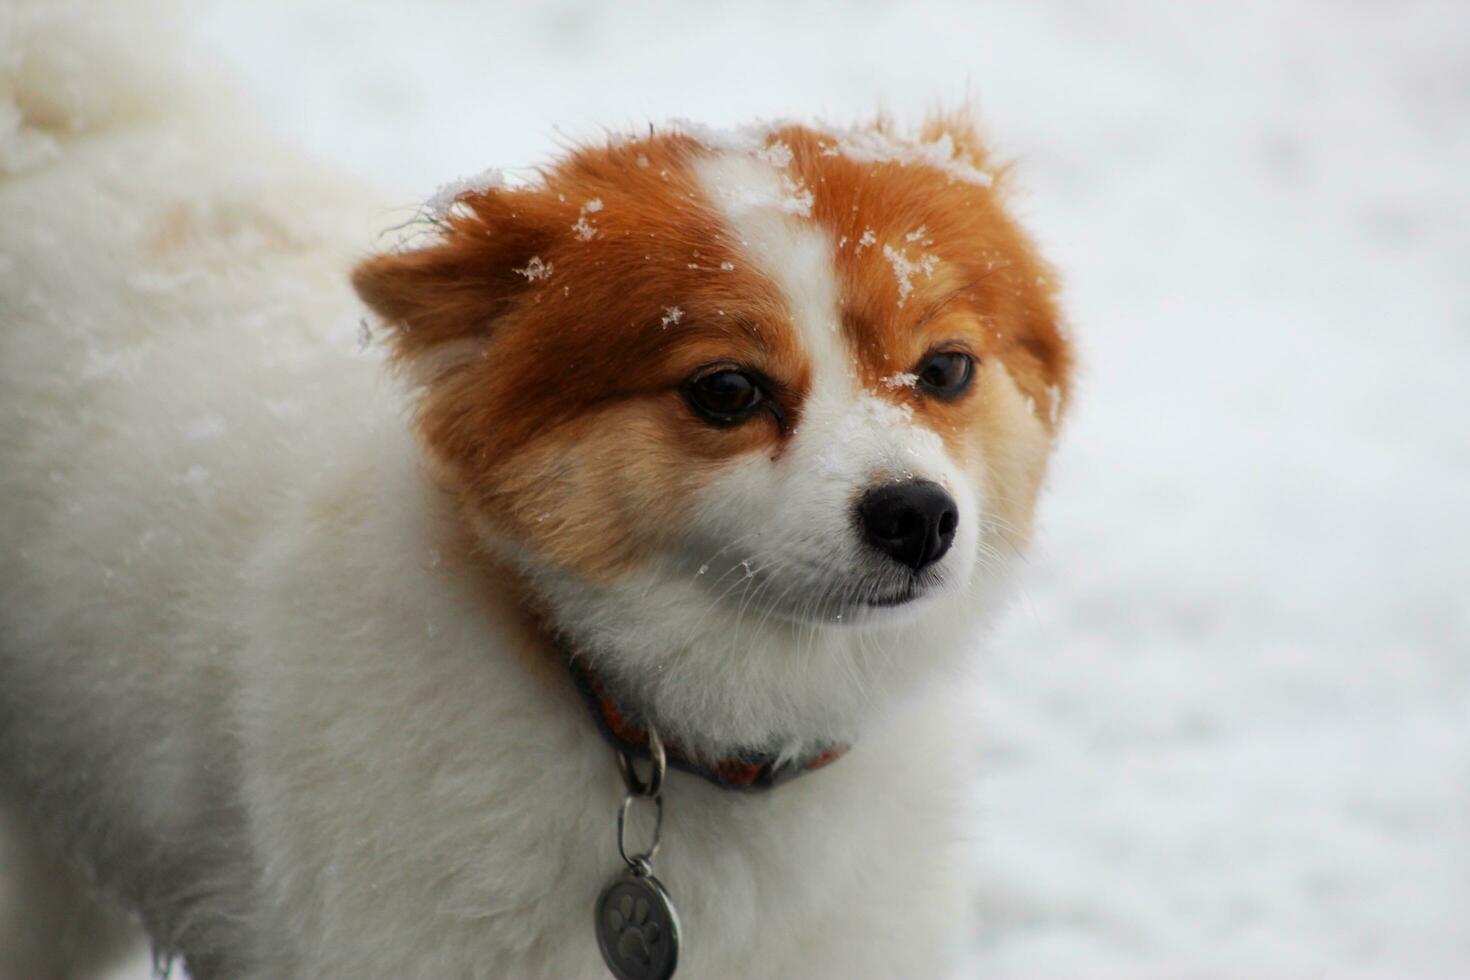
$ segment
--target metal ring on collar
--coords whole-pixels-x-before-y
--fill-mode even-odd
[[[629,793],[623,800],[618,812],[618,844],[619,852],[623,859],[636,874],[645,875],[651,873],[651,865],[661,845],[661,831],[663,808],[661,796],[642,796]],[[655,819],[652,842],[646,851],[630,855],[627,847],[626,836],[627,817],[631,804],[638,799],[651,801],[655,808]]]
[[[647,729],[649,740],[649,748],[652,766],[646,782],[638,776],[632,760],[626,750],[618,749],[617,756],[619,769],[629,794],[642,797],[655,798],[659,796],[667,762],[665,748],[655,728],[650,725]]]

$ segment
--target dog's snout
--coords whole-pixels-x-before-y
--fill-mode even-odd
[[[914,480],[870,489],[861,498],[857,507],[858,522],[867,541],[903,565],[918,571],[942,558],[951,546],[958,524],[958,508],[953,498],[936,483],[925,480]]]

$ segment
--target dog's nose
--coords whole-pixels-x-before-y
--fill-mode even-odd
[[[952,544],[958,522],[958,508],[952,497],[936,483],[923,479],[872,488],[861,497],[857,507],[857,515],[865,537],[868,542],[916,572],[942,558]]]

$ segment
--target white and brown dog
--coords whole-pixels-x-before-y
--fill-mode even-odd
[[[0,976],[84,975],[136,927],[90,904],[93,887],[204,978],[588,978],[607,975],[598,935],[620,976],[666,975],[676,938],[656,899],[613,895],[594,923],[593,906],[620,869],[616,815],[627,791],[609,743],[630,758],[665,746],[662,845],[654,867],[682,917],[681,975],[718,978],[935,976],[961,941],[970,912],[958,846],[972,741],[952,689],[1011,555],[1025,542],[1068,382],[1069,357],[1046,268],[1004,208],[1004,191],[968,124],[944,118],[903,139],[882,124],[843,131],[788,123],[717,135],[686,125],[571,152],[518,186],[488,178],[443,197],[410,247],[359,261],[373,197],[269,149],[196,91],[187,102],[85,23],[20,16],[0,92],[15,120],[0,146],[0,847]],[[354,349],[361,296],[381,327],[374,352]],[[647,849],[648,822],[628,827],[630,849]]]

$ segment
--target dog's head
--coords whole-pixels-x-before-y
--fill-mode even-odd
[[[941,120],[910,142],[880,127],[835,133],[793,125],[724,136],[681,130],[573,152],[526,187],[489,187],[459,194],[426,247],[369,259],[354,274],[358,292],[394,329],[395,355],[422,385],[419,424],[424,442],[458,490],[482,541],[519,571],[554,624],[665,731],[699,751],[851,739],[880,696],[925,675],[986,607],[997,572],[1024,542],[1067,387],[1069,361],[1047,269],[1008,215],[972,131]]]

